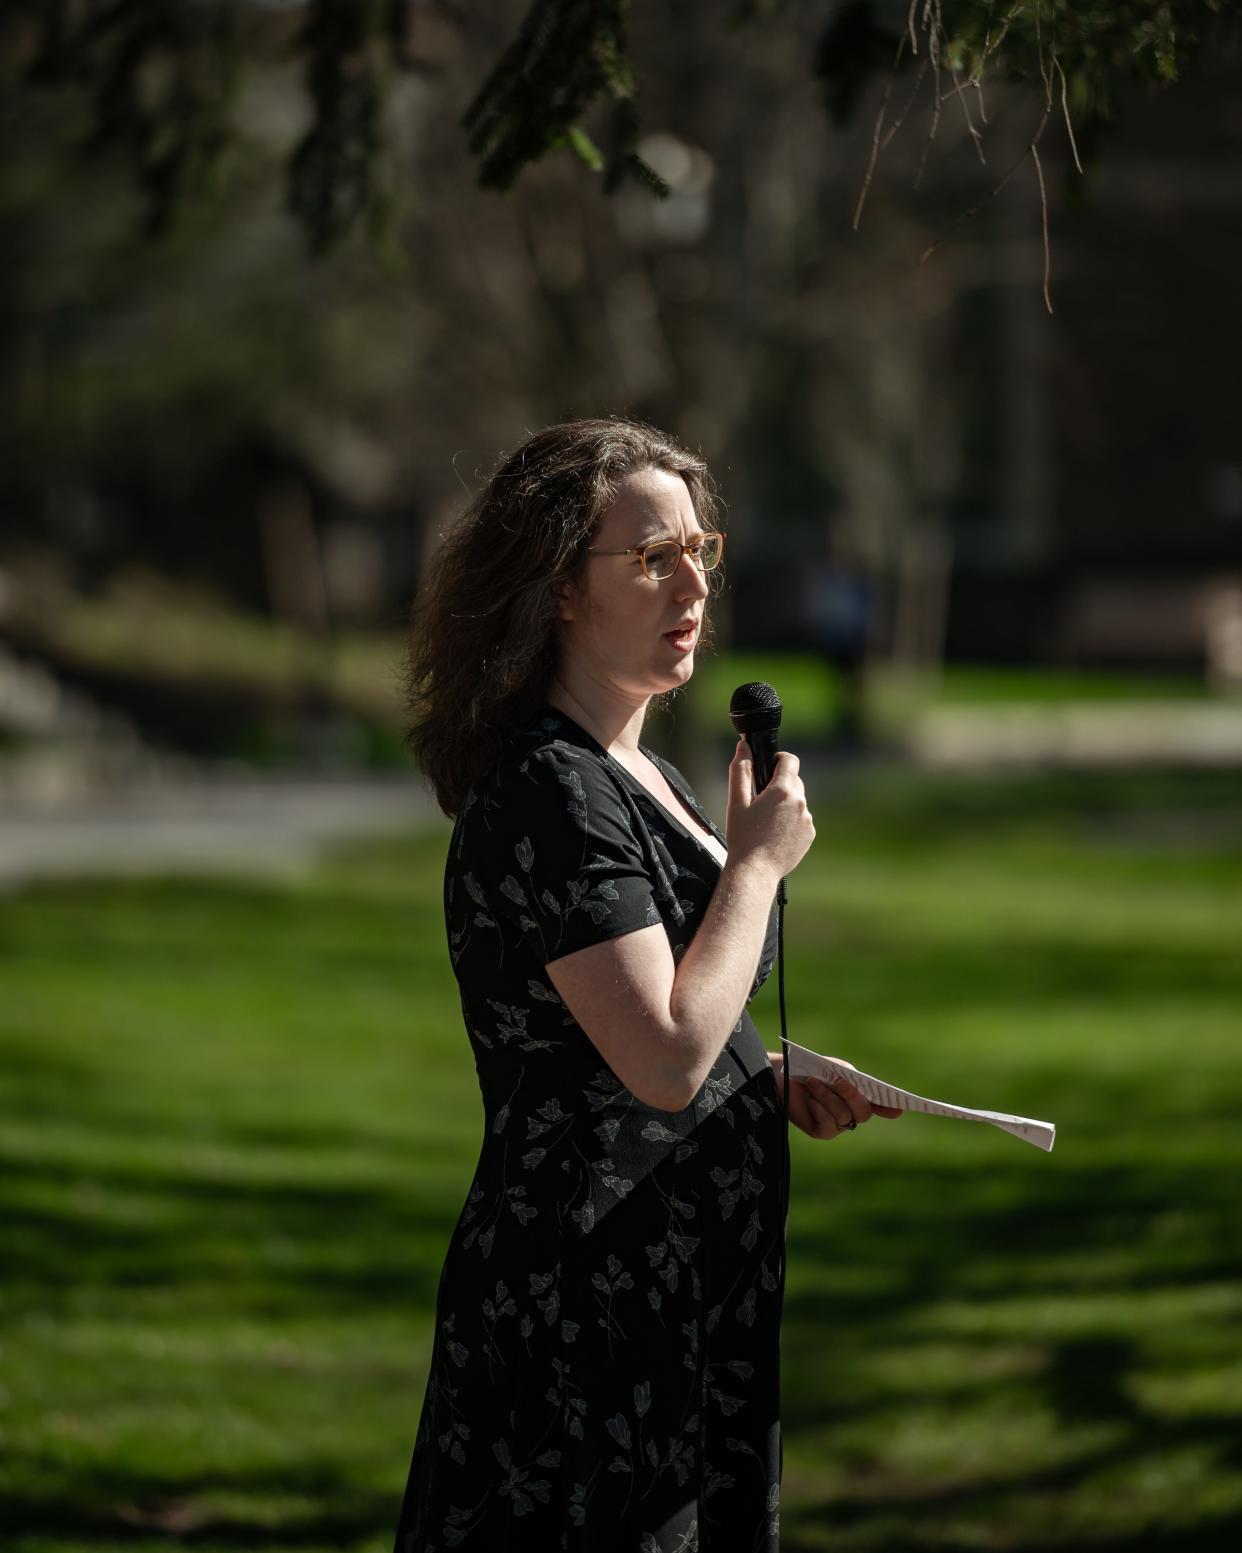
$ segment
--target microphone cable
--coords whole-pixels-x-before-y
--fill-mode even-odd
[[[779,1211],[780,1217],[781,1252],[779,1265],[777,1299],[778,1323],[783,1323],[783,1316],[788,1248],[788,1225],[791,1185],[790,1109],[790,1064],[785,992],[784,915],[787,898],[786,881],[782,878],[779,883],[776,897],[777,913],[777,977],[782,1063],[782,1167]]]

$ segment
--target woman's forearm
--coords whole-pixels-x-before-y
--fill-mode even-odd
[[[741,1017],[762,953],[771,907],[779,879],[763,861],[750,859],[739,862],[727,862],[701,923],[677,967],[669,998],[669,1057],[682,1076],[686,1104],[696,1093]]]

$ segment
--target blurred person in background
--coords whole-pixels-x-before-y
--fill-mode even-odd
[[[441,1274],[428,1386],[396,1538],[397,1553],[449,1548],[636,1553],[777,1549],[779,1495],[779,1334],[784,1249],[782,1075],[745,1009],[775,962],[775,891],[815,838],[796,758],[782,752],[770,784],[756,797],[748,747],[740,741],[730,767],[726,832],[714,825],[679,772],[639,742],[648,705],[690,680],[723,550],[711,477],[701,460],[650,428],[617,419],[560,424],[530,438],[500,465],[436,556],[412,627],[409,669],[410,743],[445,812],[455,818],[443,893],[449,946],[486,1112],[482,1153]],[[812,1137],[830,1139],[870,1118],[873,1109],[857,1089],[796,1080],[789,1115]]]
[[[831,530],[827,554],[811,563],[804,575],[804,599],[808,633],[827,660],[833,674],[835,708],[829,733],[834,742],[851,749],[861,746],[865,735],[865,676],[873,606],[865,573],[844,536]]]

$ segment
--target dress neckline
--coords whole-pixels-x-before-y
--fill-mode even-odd
[[[661,813],[697,844],[718,867],[724,866],[701,836],[695,834],[675,813],[667,808],[624,764],[619,761],[583,726],[559,708],[548,703],[543,710],[572,727],[592,749],[596,751],[632,785],[659,808]],[[640,741],[637,749],[656,766],[672,790],[691,813],[695,815],[722,847],[726,846],[725,838],[689,791],[674,775],[671,767],[657,754]]]

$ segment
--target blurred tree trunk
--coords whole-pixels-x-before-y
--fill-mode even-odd
[[[304,485],[289,479],[267,485],[259,494],[258,515],[272,613],[315,638],[326,636],[328,629],[326,594],[320,548],[309,493]]]
[[[953,545],[943,525],[934,521],[912,524],[902,533],[896,569],[892,654],[892,664],[904,680],[918,682],[928,690],[937,683],[942,671]]]

